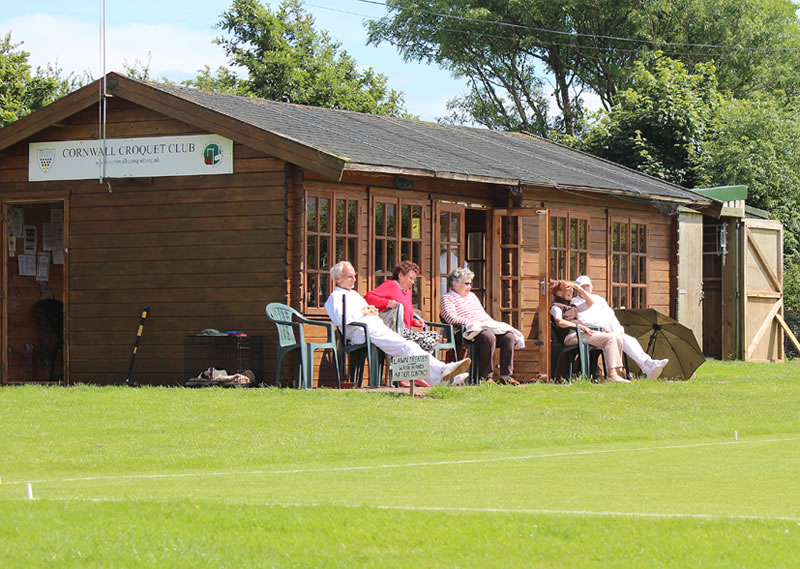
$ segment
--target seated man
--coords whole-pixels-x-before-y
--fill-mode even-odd
[[[325,307],[331,321],[341,330],[344,317],[348,323],[359,322],[366,324],[372,343],[389,355],[396,357],[415,356],[427,356],[429,360],[430,377],[429,383],[434,384],[447,380],[453,385],[463,384],[468,375],[467,371],[471,362],[469,358],[447,364],[434,357],[413,341],[407,340],[389,328],[378,315],[378,309],[374,306],[368,305],[364,299],[354,288],[356,276],[353,266],[348,261],[341,261],[330,269],[331,276],[336,286],[326,301]],[[347,339],[356,343],[364,342],[364,332],[362,328],[354,326],[347,329]],[[346,315],[343,311],[343,299],[346,299]]]
[[[599,327],[607,331],[621,335],[623,352],[633,359],[647,377],[651,379],[658,378],[669,361],[668,359],[654,360],[646,353],[637,339],[625,333],[623,328],[617,319],[613,311],[605,299],[598,295],[592,294],[593,286],[590,278],[585,275],[580,275],[575,282],[589,294],[594,302],[591,306],[582,298],[578,297],[572,299],[572,303],[578,310],[578,318],[584,325]]]

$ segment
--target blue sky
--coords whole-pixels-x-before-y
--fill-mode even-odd
[[[149,51],[151,76],[157,79],[164,76],[176,82],[193,76],[206,63],[213,69],[226,64],[222,48],[211,43],[220,32],[212,28],[230,2],[225,0],[106,0],[106,71],[121,70],[123,63],[147,62]],[[467,91],[465,81],[453,79],[448,72],[433,66],[405,63],[392,46],[367,47],[363,19],[382,17],[384,7],[359,0],[305,0],[305,9],[314,15],[318,29],[326,29],[361,66],[370,66],[389,77],[389,86],[404,93],[406,109],[424,120],[432,120],[446,114],[446,101]],[[0,34],[11,32],[13,43],[23,42],[22,49],[31,53],[29,61],[34,67],[56,62],[67,73],[89,71],[95,79],[101,75],[99,39],[101,0],[36,0],[31,3],[9,0],[0,12]],[[280,0],[274,0],[268,3],[274,8]]]

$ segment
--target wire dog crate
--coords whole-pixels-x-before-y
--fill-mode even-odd
[[[263,363],[263,336],[185,336],[185,350],[184,373],[186,378],[196,377],[203,371],[211,367],[226,370],[229,374],[240,373],[250,369],[255,377],[255,383],[260,383],[264,378]]]

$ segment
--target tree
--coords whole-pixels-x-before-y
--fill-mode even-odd
[[[643,61],[635,62],[630,87],[617,95],[618,104],[607,111],[600,111],[597,115],[598,119],[579,140],[574,138],[565,141],[585,151],[671,182],[689,187],[697,187],[707,150],[706,145],[720,100],[713,66],[698,64],[696,74],[690,74],[682,63],[668,58],[657,52]]]
[[[77,81],[70,75],[67,79],[61,78],[61,71],[57,66],[49,65],[43,69],[38,67],[33,74],[27,62],[30,54],[18,49],[21,44],[12,43],[10,31],[0,43],[0,128],[30,113],[43,107],[73,90]]]
[[[274,100],[393,116],[406,116],[401,93],[388,88],[386,76],[375,72],[372,67],[360,72],[354,59],[340,49],[340,44],[332,41],[326,31],[316,31],[312,15],[304,13],[301,0],[284,0],[274,13],[257,0],[234,0],[230,8],[223,14],[218,26],[228,34],[214,40],[226,50],[231,65],[248,70],[247,78],[238,78],[231,72],[219,70],[216,77],[206,67],[190,85]]]
[[[800,165],[800,117],[797,107],[786,107],[782,102],[769,98],[762,97],[752,100],[727,100],[719,108],[711,137],[706,146],[706,159],[701,168],[704,185],[744,185],[748,187],[748,204],[768,211],[784,224],[784,251],[788,260],[800,265]]]
[[[368,24],[369,42],[394,44],[407,60],[435,63],[451,70],[456,76],[468,78],[471,88],[468,94],[453,101],[455,112],[449,120],[471,120],[487,126],[528,130],[547,137],[551,128],[570,135],[579,135],[583,103],[587,92],[597,95],[606,111],[616,103],[617,93],[631,86],[633,62],[659,49],[671,58],[683,61],[689,71],[694,73],[695,65],[713,63],[718,70],[720,89],[739,97],[767,83],[788,96],[797,96],[800,83],[800,71],[795,62],[796,49],[800,44],[800,31],[791,0],[596,0],[591,2],[566,0],[387,0],[388,15]],[[548,102],[551,95],[559,116],[549,119]],[[543,92],[546,84],[551,84],[551,93]],[[715,46],[738,46],[744,49]]]

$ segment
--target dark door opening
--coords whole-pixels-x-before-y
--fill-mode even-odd
[[[4,256],[5,289],[3,293],[3,337],[3,383],[46,382],[60,382],[64,380],[64,295],[65,291],[64,238],[64,206],[62,202],[42,203],[6,203],[4,210],[6,225]]]

